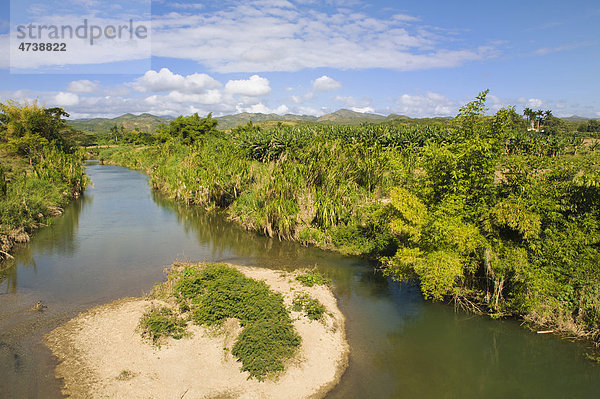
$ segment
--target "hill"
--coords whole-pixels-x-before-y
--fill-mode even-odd
[[[122,126],[127,130],[131,130],[136,129],[142,132],[154,132],[159,124],[163,123],[167,123],[173,118],[167,117],[160,117],[146,113],[138,115],[128,113],[115,118],[97,118],[81,120],[67,120],[67,124],[86,133],[103,134],[107,134],[113,126],[117,125],[118,127]]]
[[[393,114],[386,116],[375,114],[358,112],[342,109],[319,117],[304,115],[284,114],[286,115],[255,113],[242,113],[217,117],[220,129],[227,130],[250,122],[270,125],[270,122],[278,122],[297,123],[314,122],[334,124],[344,124],[377,123],[389,120],[411,120],[405,116]],[[169,123],[172,117],[160,117],[146,113],[138,115],[128,113],[115,118],[101,118],[69,120],[67,124],[86,133],[107,134],[113,126],[122,126],[127,130],[137,129],[142,132],[154,132],[160,123]]]
[[[387,117],[382,115],[367,113],[362,113],[345,109],[341,109],[332,113],[326,114],[316,119],[319,122],[323,122],[341,124],[359,124],[365,122],[374,122],[374,123],[386,121]]]
[[[559,119],[561,119],[568,122],[587,122],[590,118],[583,117],[575,115],[573,115],[569,117],[563,117]]]
[[[219,128],[225,130],[234,128],[238,126],[246,124],[251,121],[251,122],[255,123],[275,121],[288,122],[313,122],[317,120],[317,117],[306,115],[294,115],[292,114],[280,115],[272,113],[271,114],[255,113],[243,113],[228,115],[216,118],[219,123]]]

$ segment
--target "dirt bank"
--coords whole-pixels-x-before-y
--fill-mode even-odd
[[[234,266],[249,277],[266,282],[272,290],[283,294],[286,305],[291,306],[295,293],[305,292],[325,305],[328,313],[322,322],[310,320],[300,312],[291,312],[295,327],[302,338],[302,345],[297,355],[289,361],[283,374],[262,382],[248,378],[249,373],[240,371],[240,364],[230,353],[240,329],[236,320],[229,320],[221,330],[217,332],[193,325],[189,327],[191,337],[180,340],[169,339],[167,343],[158,348],[143,340],[136,329],[142,316],[157,300],[128,298],[91,309],[48,334],[45,341],[61,362],[56,369],[56,377],[64,379],[63,393],[75,398],[310,398],[322,397],[338,383],[347,365],[349,348],[345,339],[344,318],[330,289],[324,286],[304,287],[290,273],[265,269]]]

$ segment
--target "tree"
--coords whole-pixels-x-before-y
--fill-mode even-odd
[[[115,143],[118,143],[118,137],[119,131],[117,126],[115,123],[110,129],[110,135],[115,137]]]
[[[600,121],[596,119],[590,119],[587,124],[587,132],[600,132]]]
[[[540,129],[540,123],[544,114],[544,111],[540,110],[538,110],[534,112],[535,118],[537,122],[537,129],[536,129],[539,133]]]
[[[47,108],[39,107],[36,102],[30,104],[26,102],[22,105],[12,101],[0,104],[0,142],[3,148],[14,153],[31,157],[39,153],[46,146],[51,143],[61,150],[71,152],[72,144],[69,138],[73,131],[62,118],[70,115],[61,108]]]
[[[519,114],[515,110],[515,106],[509,106],[500,109],[495,113],[492,122],[492,128],[495,134],[506,133],[511,132],[517,130],[522,127],[523,121]]]
[[[529,125],[530,126],[529,130],[533,130],[535,129],[534,125],[535,117],[535,113],[532,109],[527,107],[527,108],[524,109],[523,113],[526,117]]]
[[[461,107],[456,117],[465,134],[469,136],[473,134],[475,131],[484,126],[484,121],[483,117],[488,109],[485,107],[486,97],[489,92],[489,88],[478,94],[475,100],[468,103]]]
[[[190,145],[202,140],[207,136],[218,132],[217,127],[218,121],[212,117],[212,113],[210,113],[204,118],[199,117],[197,113],[187,117],[180,116],[174,120],[167,126],[159,126],[158,130],[161,141],[165,141],[169,138],[174,138],[178,140],[183,144]]]

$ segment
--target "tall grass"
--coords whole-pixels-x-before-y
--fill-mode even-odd
[[[243,226],[269,236],[382,259],[386,270],[396,278],[417,278],[425,295],[435,299],[449,299],[466,308],[500,316],[517,315],[547,326],[556,326],[600,341],[600,298],[596,288],[600,283],[599,159],[597,151],[580,140],[554,135],[493,130],[483,121],[469,131],[462,131],[454,125],[414,126],[379,125],[279,127],[266,131],[252,125],[205,137],[191,146],[172,141],[143,149],[124,147],[105,155],[114,162],[149,172],[154,187],[179,200],[209,209],[221,209]]]
[[[15,242],[27,241],[29,236],[36,228],[49,222],[49,218],[62,213],[62,209],[72,197],[77,196],[82,193],[87,183],[87,179],[81,160],[81,153],[67,154],[53,147],[44,150],[41,156],[33,160],[32,165],[23,168],[8,179],[4,173],[0,174],[1,182],[4,188],[0,194],[0,235],[1,249],[5,258]]]

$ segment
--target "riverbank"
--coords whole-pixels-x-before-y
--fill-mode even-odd
[[[143,339],[139,330],[140,319],[153,307],[169,306],[170,300],[154,292],[153,298],[128,298],[91,309],[50,333],[46,338],[46,343],[61,361],[56,370],[56,377],[64,379],[63,393],[75,397],[181,398],[222,397],[312,398],[321,397],[338,383],[347,365],[349,348],[345,339],[344,318],[330,289],[324,285],[304,286],[290,273],[265,269],[229,265],[251,279],[265,281],[271,290],[280,294],[286,307],[290,309],[294,327],[301,338],[301,345],[293,357],[285,362],[285,372],[271,375],[262,382],[255,378],[249,379],[251,373],[240,370],[240,363],[233,354],[235,343],[242,329],[239,323],[233,319],[228,319],[218,328],[201,325],[188,325],[186,336],[179,340],[172,338],[161,340],[160,348]],[[326,309],[321,321],[311,320],[307,314],[293,305],[300,292],[318,300]],[[180,264],[175,267],[186,267]]]
[[[401,151],[376,147],[369,156],[367,147],[316,135],[309,141],[300,133],[294,140],[305,144],[292,145],[277,159],[266,157],[258,159],[244,132],[229,138],[211,137],[195,147],[184,146],[171,141],[139,151],[132,147],[106,149],[101,155],[115,164],[143,171],[149,176],[152,187],[181,202],[209,209],[222,209],[230,219],[245,228],[275,237],[352,255],[360,255],[379,260],[384,270],[394,279],[419,281],[424,297],[452,302],[465,310],[498,318],[515,317],[528,322],[533,329],[552,330],[560,335],[600,342],[598,311],[599,300],[597,259],[600,255],[595,244],[600,237],[595,219],[598,185],[593,184],[597,154],[589,154],[578,159],[528,158],[497,159],[498,166],[484,152],[478,155],[487,168],[482,171],[467,168],[462,172],[472,176],[447,182],[436,168],[437,153],[407,155]],[[494,181],[495,169],[513,166],[520,179],[513,181]],[[577,216],[552,211],[562,201],[577,208]],[[460,157],[469,157],[460,140],[448,147]],[[461,195],[449,194],[445,183],[464,191]],[[466,190],[461,180],[483,185]],[[477,202],[478,195],[464,193],[479,192],[490,201]],[[542,176],[536,175],[541,166],[553,171]],[[272,140],[285,138],[286,132],[274,132]],[[525,192],[521,198],[511,193]],[[457,165],[445,164],[450,170]]]
[[[53,148],[49,148],[33,163],[27,163],[25,159],[10,154],[0,153],[0,261],[12,258],[11,252],[16,245],[29,242],[30,238],[34,231],[52,222],[52,218],[62,215],[63,209],[72,199],[81,196],[88,182],[82,163],[81,154],[67,154]],[[0,262],[0,269],[4,268],[9,262]]]

